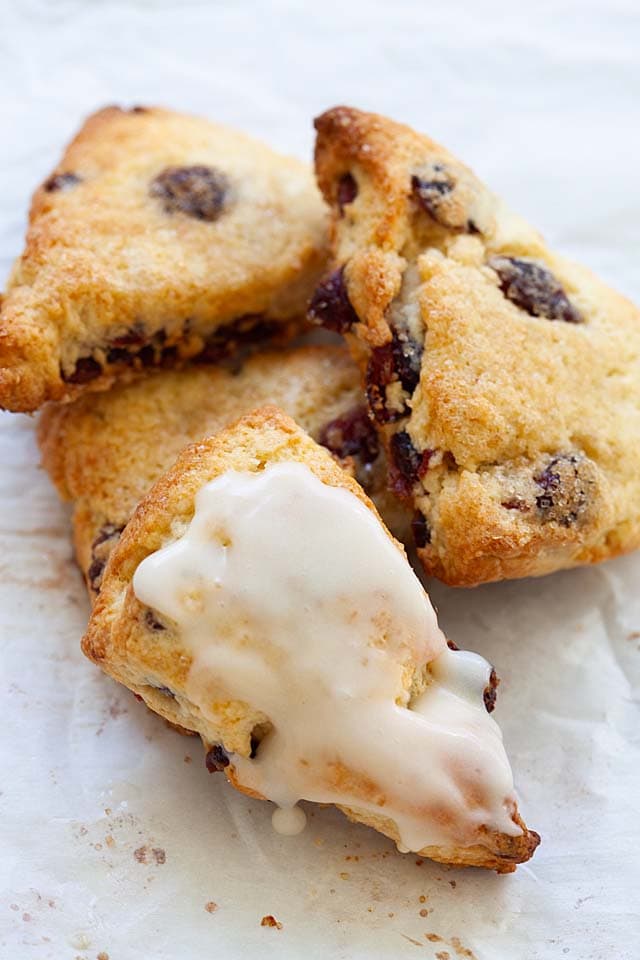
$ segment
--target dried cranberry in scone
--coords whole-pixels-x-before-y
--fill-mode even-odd
[[[170,214],[180,212],[197,219],[212,222],[220,217],[228,200],[230,189],[230,183],[227,176],[214,168],[201,165],[182,167],[168,167],[161,171],[150,183],[149,192],[152,197],[159,197],[165,212]]]
[[[577,309],[569,300],[559,281],[547,267],[534,261],[515,257],[494,256],[487,263],[497,273],[503,294],[517,306],[534,316],[545,317],[551,320],[560,320],[570,323],[580,323],[584,321]]]
[[[347,333],[358,321],[358,317],[349,299],[346,281],[343,266],[334,271],[320,283],[313,295],[309,304],[308,315],[309,320],[337,333]]]

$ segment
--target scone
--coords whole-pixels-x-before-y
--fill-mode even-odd
[[[305,823],[298,799],[336,804],[355,820],[370,824],[406,849],[449,863],[483,866],[507,873],[532,855],[539,840],[518,815],[511,773],[499,729],[484,706],[493,704],[492,667],[479,656],[448,648],[427,597],[398,544],[382,524],[371,501],[334,459],[276,407],[266,406],[251,413],[213,437],[191,444],[142,500],[110,556],[83,646],[84,653],[168,720],[203,737],[209,769],[223,769],[233,785],[249,795],[275,801],[274,827],[291,834]]]
[[[266,352],[248,359],[236,374],[215,366],[190,367],[183,370],[158,371],[130,384],[117,386],[107,393],[86,395],[72,404],[47,406],[40,417],[38,432],[43,462],[63,499],[74,501],[74,527],[76,554],[91,594],[98,590],[105,562],[137,503],[189,442],[214,433],[253,408],[271,401],[285,409],[318,441],[330,449],[336,456],[351,463],[360,482],[375,499],[394,531],[403,536],[409,531],[411,515],[387,493],[386,466],[362,396],[358,372],[345,347],[311,346],[280,352]]]
[[[337,107],[317,119],[316,165],[320,186],[333,211],[332,235],[336,269],[319,288],[310,307],[314,319],[345,333],[364,374],[369,407],[388,452],[392,489],[415,510],[415,542],[426,571],[456,586],[508,578],[545,574],[558,569],[604,560],[640,545],[640,312],[587,271],[550,252],[539,235],[479,182],[472,172],[432,140],[381,116]]]
[[[208,121],[162,109],[109,107],[90,117],[33,198],[25,250],[14,267],[0,311],[0,408],[31,412],[47,400],[67,401],[88,388],[100,389],[147,366],[173,365],[196,355],[213,362],[237,347],[287,333],[302,314],[323,264],[326,244],[325,208],[308,166],[294,159],[283,157],[246,135]]]

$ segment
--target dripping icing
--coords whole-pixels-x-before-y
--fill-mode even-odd
[[[300,799],[337,804],[395,822],[401,846],[416,851],[430,845],[476,843],[481,826],[514,836],[522,832],[512,819],[513,783],[499,728],[483,707],[483,694],[491,666],[476,654],[448,649],[427,596],[405,558],[370,511],[350,491],[325,485],[300,463],[276,463],[257,473],[226,472],[197,491],[195,515],[182,537],[147,557],[136,570],[133,583],[138,599],[174,622],[193,658],[185,693],[208,720],[216,723],[215,700],[241,700],[268,717],[273,728],[253,760],[235,753],[230,756],[236,781],[279,805],[275,822],[286,828],[302,820],[293,810]],[[411,702],[407,678],[417,674],[423,679]]]

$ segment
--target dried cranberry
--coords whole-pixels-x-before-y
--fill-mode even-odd
[[[221,771],[228,766],[230,761],[227,753],[222,745],[216,744],[210,749],[206,755],[205,762],[207,769],[210,773]]]
[[[366,370],[365,381],[365,389],[369,407],[376,421],[382,424],[396,421],[403,416],[405,410],[388,410],[386,400],[386,388],[394,379],[395,372],[394,351],[392,342],[372,350]]]
[[[135,356],[135,351],[133,352],[124,348],[112,348],[107,351],[106,358],[109,364],[121,363],[131,363]]]
[[[432,164],[432,178],[426,179],[416,175],[412,176],[411,184],[413,196],[420,207],[438,222],[442,222],[442,216],[440,210],[442,199],[453,192],[455,185],[442,164]]]
[[[487,712],[491,713],[495,706],[497,695],[497,687],[500,682],[494,669],[492,667],[488,684],[485,688],[483,694],[484,704]]]
[[[175,365],[179,359],[179,351],[177,346],[174,346],[165,348],[162,350],[159,358],[161,366],[166,367],[171,367]]]
[[[92,550],[95,550],[96,547],[108,540],[120,535],[124,527],[111,523],[107,523],[102,526],[92,543]]]
[[[551,460],[544,470],[534,477],[535,482],[543,492],[536,497],[536,504],[544,522],[554,521],[565,527],[569,527],[577,521],[587,506],[589,495],[589,488],[594,484],[593,468],[589,461],[576,455],[558,455]]]
[[[198,357],[199,362],[210,363],[216,363],[231,355],[238,349],[255,344],[259,344],[274,337],[282,328],[278,322],[267,320],[262,314],[246,314],[231,322],[220,327],[207,339],[204,349]]]
[[[559,320],[570,323],[582,323],[583,318],[575,306],[571,303],[558,280],[548,268],[536,261],[513,257],[495,256],[489,260],[488,264],[498,275],[501,289],[507,299],[531,315],[553,320]]]
[[[86,578],[91,589],[96,593],[100,588],[103,572],[110,553],[113,548],[114,544],[124,528],[111,523],[103,525],[92,543],[91,550],[92,560],[87,570]]]
[[[147,345],[138,350],[135,355],[143,366],[150,366],[155,364],[157,358],[156,349],[152,344],[147,344]]]
[[[148,628],[154,631],[166,631],[166,626],[157,617],[152,609],[146,609],[144,616],[144,622]]]
[[[89,382],[100,376],[103,372],[100,363],[92,357],[84,357],[77,360],[73,371],[69,374],[63,374],[62,377],[66,383],[81,385]]]
[[[134,325],[124,333],[110,340],[110,345],[116,348],[135,345],[142,345],[147,340],[147,336],[142,325]]]
[[[92,590],[96,592],[99,590],[101,577],[107,560],[95,558],[92,561],[87,571],[87,579]]]
[[[223,212],[228,195],[230,184],[225,174],[208,166],[195,165],[182,167],[167,167],[152,180],[149,189],[150,196],[161,198],[164,211],[171,214],[181,212],[196,219],[212,222],[218,219]]]
[[[526,501],[521,500],[517,498],[513,498],[502,502],[501,505],[504,508],[510,510],[515,510],[521,512],[529,512],[530,508]]]
[[[358,186],[356,180],[350,172],[346,172],[338,181],[337,196],[337,201],[340,214],[342,216],[344,211],[344,207],[355,200],[358,194]]]
[[[391,343],[394,367],[397,375],[406,391],[412,395],[418,384],[420,377],[423,346],[412,338],[409,333],[394,331]]]
[[[348,332],[359,319],[349,299],[344,273],[344,265],[336,270],[320,283],[312,297],[309,305],[308,316],[309,320],[335,332],[342,333]]]
[[[81,178],[76,174],[72,172],[52,174],[44,183],[43,187],[46,192],[66,191],[74,187],[81,182]]]
[[[422,464],[422,454],[416,450],[407,431],[399,431],[392,436],[390,442],[389,461],[389,483],[392,490],[400,496],[408,496],[419,477],[419,471]]]
[[[377,422],[382,423],[394,422],[405,414],[407,407],[400,409],[388,409],[386,398],[386,387],[398,379],[408,395],[407,400],[412,395],[419,382],[423,347],[407,333],[393,330],[391,342],[372,350],[365,376],[365,386],[368,402],[373,415]]]
[[[377,433],[368,415],[366,407],[358,406],[326,424],[319,433],[318,442],[340,458],[355,456],[364,463],[371,463],[377,458],[379,451],[379,445]]]
[[[419,549],[426,547],[431,541],[431,531],[424,515],[420,512],[416,512],[412,520],[411,525],[415,546]]]

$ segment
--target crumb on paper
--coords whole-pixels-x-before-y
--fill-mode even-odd
[[[150,851],[147,845],[142,845],[133,852],[134,858],[138,863],[145,864],[149,862],[149,856],[150,854],[156,864],[161,865],[166,862],[166,851],[162,848],[152,848]]]
[[[189,764],[192,762],[192,757],[189,755],[185,755],[184,758],[184,763]]]
[[[107,847],[112,848],[116,845],[116,843],[112,835],[111,836],[110,834],[105,837],[105,841],[104,841],[107,846]]]
[[[283,928],[283,924],[276,919],[273,915],[266,915],[262,917],[260,925],[266,927],[273,927],[279,930]]]
[[[340,872],[339,877],[343,880],[349,880],[351,875],[347,872]]]
[[[91,940],[84,932],[80,932],[70,938],[70,945],[76,949],[83,950],[89,949],[91,946]]]
[[[97,956],[96,960],[109,960],[109,956],[107,952],[101,951]]]
[[[22,920],[25,922],[30,922],[32,919],[31,915],[27,912],[24,912],[22,916]]]
[[[425,903],[426,901],[426,896],[424,895],[420,895],[418,899],[421,904]]]
[[[208,901],[205,905],[205,910],[209,913],[213,913],[217,910],[218,906],[216,902],[212,901]]]
[[[429,911],[425,908],[422,908],[419,912],[420,917],[424,918],[428,916]]]
[[[451,937],[450,941],[450,945],[454,948],[455,952],[458,957],[467,958],[467,960],[476,960],[475,954],[471,950],[464,946],[458,937]]]
[[[415,862],[416,866],[420,867],[423,865],[424,861],[423,859],[417,859]]]
[[[450,886],[454,889],[456,888],[457,884],[455,880],[451,880],[449,881],[448,881]]]
[[[436,960],[450,960],[450,955],[448,951],[444,950],[436,953]]]
[[[438,942],[442,942],[442,937],[434,933],[428,933],[424,935],[428,941],[433,943]]]
[[[401,934],[402,937],[411,943],[417,946],[422,947],[423,945],[421,942],[405,934]]]

